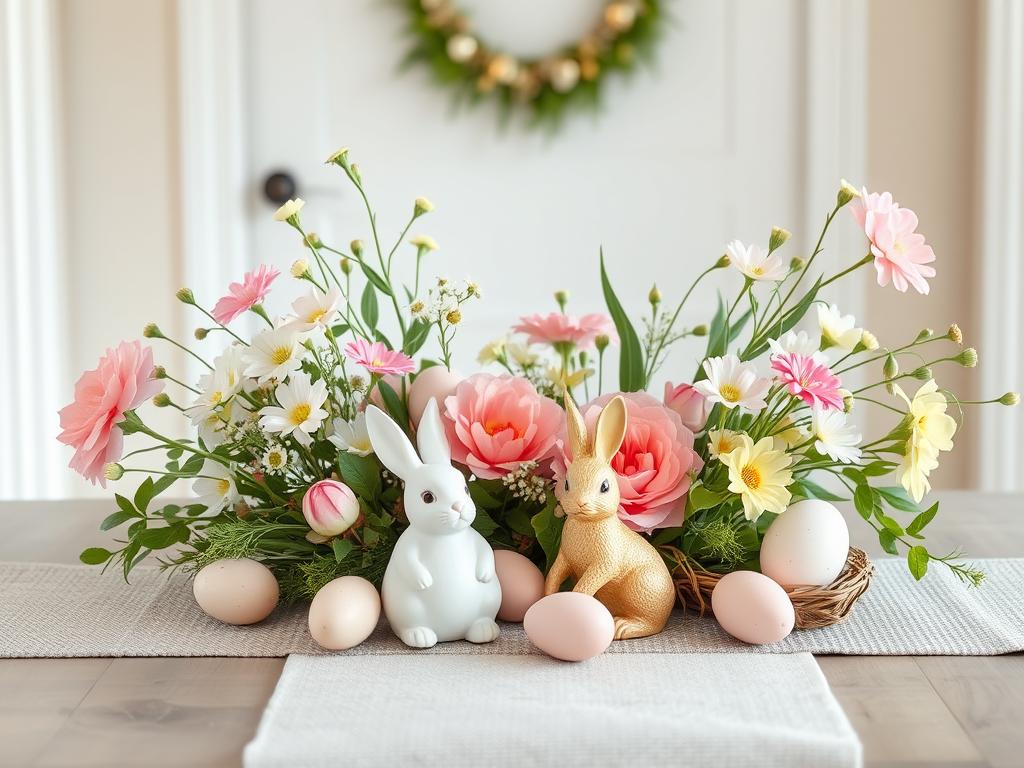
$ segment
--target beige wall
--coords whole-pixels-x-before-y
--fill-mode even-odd
[[[104,349],[124,339],[138,338],[145,323],[156,321],[167,334],[181,337],[180,306],[172,296],[180,282],[178,251],[180,241],[176,74],[175,3],[171,0],[89,0],[63,0],[57,5],[61,39],[67,234],[67,257],[71,354],[68,369],[76,372],[94,367]],[[157,361],[182,370],[178,352],[166,345],[156,346]],[[76,478],[73,495],[89,493],[91,487]],[[158,413],[164,425],[179,422],[171,412]]]
[[[957,0],[869,0],[869,33],[867,187],[876,190],[887,189],[918,214],[921,230],[935,250],[937,274],[928,297],[876,287],[873,272],[866,292],[866,323],[886,345],[901,341],[926,326],[941,331],[954,321],[961,326],[968,346],[980,336],[979,316],[974,295],[979,287],[974,278],[979,239],[973,216],[977,156],[975,140],[978,97],[978,34],[981,3]],[[953,453],[943,460],[935,481],[937,487],[969,487],[975,483],[971,444],[976,438],[978,419],[970,411]],[[968,398],[974,397],[978,374],[947,363],[936,371],[938,383]],[[919,383],[912,380],[903,388],[913,390]],[[879,414],[879,427],[891,420]],[[929,351],[939,351],[937,341]]]

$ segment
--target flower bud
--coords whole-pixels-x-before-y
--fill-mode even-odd
[[[569,295],[568,291],[564,290],[559,290],[554,293],[554,297],[560,309],[564,312],[566,306],[569,299]]]
[[[978,355],[976,349],[969,347],[962,350],[960,354],[956,356],[955,361],[959,363],[962,367],[972,368],[976,367],[978,363]]]
[[[778,227],[773,227],[770,234],[769,245],[769,253],[780,247],[791,237],[791,233],[786,229]]]
[[[578,355],[579,362],[580,366],[585,368],[589,359],[589,357],[586,350],[581,350]]]
[[[1016,392],[1007,392],[999,398],[998,402],[1003,405],[1008,406],[1014,406],[1018,404],[1020,400],[1020,395]]]
[[[925,328],[920,331],[915,340],[915,343],[927,339],[933,335],[933,329],[929,328]]]
[[[343,274],[347,275],[351,274],[352,270],[352,265],[351,260],[346,257],[340,259],[339,265],[341,270]]]
[[[347,163],[347,155],[349,151],[349,147],[343,147],[335,152],[327,158],[325,164],[335,164],[343,168]]]
[[[958,344],[962,344],[963,340],[962,332],[959,326],[954,323],[949,326],[947,333],[947,337],[952,341]]]
[[[107,480],[114,481],[121,479],[124,474],[124,467],[118,463],[112,462],[106,464],[104,467],[104,475]]]
[[[162,380],[167,378],[167,374],[166,370],[164,366],[158,365],[154,367],[152,376],[154,379],[158,379]]]
[[[717,269],[728,267],[731,263],[731,259],[727,254],[723,254],[716,262],[714,266]]]
[[[649,293],[648,300],[652,306],[656,306],[660,303],[662,299],[662,294],[655,284],[651,289]]]
[[[306,492],[302,501],[302,509],[303,515],[312,530],[324,536],[337,536],[349,529],[357,521],[360,511],[359,503],[351,489],[347,485],[334,480],[326,479],[314,483]]]
[[[291,266],[291,275],[296,278],[300,278],[307,274],[309,270],[309,262],[305,259],[297,259]]]
[[[165,338],[158,326],[154,323],[149,323],[144,327],[142,335],[146,338]]]
[[[603,352],[607,348],[610,343],[610,337],[605,334],[600,334],[595,337],[594,344],[599,353]]]
[[[358,239],[355,239],[350,242],[350,248],[355,256],[358,258],[361,257],[363,250],[363,245],[362,241]]]
[[[293,200],[288,200],[278,208],[273,217],[275,221],[287,222],[293,226],[298,225],[299,213],[305,203],[300,197]]]
[[[178,290],[175,295],[178,300],[188,305],[194,305],[195,303],[194,295],[190,289],[186,287]]]
[[[879,343],[877,338],[874,334],[867,330],[863,330],[861,338],[858,346],[865,351],[876,351],[879,347]]]
[[[193,336],[198,340],[204,340],[207,336],[209,332],[208,328],[201,327],[197,327],[194,331]]]
[[[439,246],[437,242],[432,237],[425,235],[417,235],[413,237],[409,241],[412,245],[416,246],[420,253],[438,250]]]
[[[713,405],[697,390],[691,384],[683,383],[676,386],[670,382],[666,382],[664,390],[663,402],[666,407],[678,414],[683,424],[694,433],[701,431],[705,425]]]
[[[911,371],[911,376],[916,379],[922,381],[928,381],[933,379],[933,372],[931,368],[927,366],[921,366]]]
[[[895,356],[890,353],[886,357],[883,366],[883,377],[886,379],[891,379],[896,377],[899,372],[899,367]]]
[[[152,403],[157,407],[165,407],[170,406],[172,402],[169,396],[165,393],[159,393],[152,398]]]
[[[806,260],[800,257],[793,257],[790,262],[790,270],[794,272],[802,270],[806,265]]]
[[[837,207],[842,207],[855,198],[861,197],[859,191],[844,179],[841,179],[840,187],[837,196]]]
[[[840,394],[843,399],[844,412],[848,414],[852,412],[855,405],[856,399],[850,391],[845,389],[840,389]]]
[[[356,183],[361,185],[361,175],[357,164],[353,163],[349,169]]]
[[[319,248],[324,245],[318,235],[314,232],[309,232],[303,239],[303,244],[315,248]]]
[[[708,326],[705,324],[701,324],[694,327],[691,332],[691,335],[698,337],[702,337],[707,336],[708,332]]]
[[[434,210],[434,205],[430,200],[424,197],[417,197],[414,202],[414,216],[419,216]]]

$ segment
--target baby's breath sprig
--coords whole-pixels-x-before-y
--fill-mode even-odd
[[[501,481],[513,498],[532,503],[543,504],[547,501],[547,481],[535,474],[539,464],[535,461],[521,463],[518,468],[504,476]]]

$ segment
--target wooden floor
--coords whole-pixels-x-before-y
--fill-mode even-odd
[[[243,746],[251,738],[283,666],[284,659],[148,658],[128,659],[0,660],[0,766],[239,766]],[[819,657],[818,661],[863,742],[868,766],[1024,766],[1024,655],[994,657]],[[96,524],[110,509],[108,503],[77,502],[52,504],[0,504],[0,560],[75,561],[83,544],[102,545],[106,535],[94,533]],[[1024,498],[949,492],[942,497],[944,509],[928,532],[935,551],[959,545],[977,557],[1024,557]],[[853,540],[873,554],[879,553],[861,520],[850,517]]]

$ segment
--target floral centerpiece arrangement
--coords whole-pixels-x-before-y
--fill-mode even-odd
[[[185,381],[154,362],[154,352],[140,341],[122,342],[77,382],[74,401],[61,411],[62,441],[75,449],[70,467],[101,486],[137,473],[145,477],[133,495],[115,494],[116,507],[100,526],[121,532],[118,549],[86,548],[83,562],[118,566],[127,578],[132,568],[155,552],[164,566],[193,572],[221,558],[254,558],[272,569],[287,600],[311,599],[324,583],[352,573],[379,584],[395,540],[407,524],[399,484],[376,459],[366,431],[365,406],[375,403],[412,435],[429,400],[438,401],[455,464],[463,469],[478,512],[474,525],[495,547],[519,551],[544,568],[557,552],[562,525],[557,498],[567,459],[562,392],[572,392],[588,421],[618,392],[624,395],[628,413],[627,435],[613,462],[621,496],[620,519],[657,545],[670,563],[718,573],[757,568],[761,540],[770,522],[798,499],[850,500],[888,553],[903,554],[916,579],[937,562],[970,584],[983,578],[958,552],[934,554],[924,546],[924,532],[939,506],[918,507],[969,403],[937,384],[939,365],[977,365],[956,324],[939,333],[927,328],[887,347],[821,295],[826,287],[871,264],[881,285],[927,293],[935,256],[917,229],[917,216],[890,198],[842,184],[812,253],[784,256],[788,231],[773,228],[766,247],[732,241],[669,306],[655,287],[639,331],[624,310],[602,257],[600,278],[609,314],[569,315],[566,292],[556,292],[557,312],[526,315],[503,337],[480,352],[482,370],[463,379],[452,372],[452,339],[482,292],[475,282],[425,278],[436,242],[408,231],[434,207],[420,197],[394,244],[382,240],[359,170],[345,148],[328,159],[353,184],[366,208],[369,236],[343,247],[327,244],[303,224],[301,199],[285,203],[274,217],[297,231],[306,254],[290,268],[299,294],[287,316],[271,317],[262,302],[282,278],[276,269],[260,265],[210,306],[186,287],[176,296],[202,319],[195,336],[223,338],[223,350],[210,361],[150,324],[142,335],[193,354],[208,371],[197,381]],[[867,252],[835,275],[814,271],[830,225],[845,207],[865,230]],[[680,327],[685,302],[715,272],[725,272],[738,287],[706,326]],[[674,371],[663,392],[647,392],[673,344],[690,337],[706,338],[706,353],[694,371]],[[180,411],[187,437],[168,437],[151,427],[142,413],[146,404]],[[866,438],[857,423],[868,406],[892,415],[888,432]],[[158,500],[179,479],[190,480],[197,497],[188,504]],[[235,326],[245,312],[257,315],[262,329],[247,340]],[[394,333],[381,331],[383,313],[393,314]],[[1019,397],[1009,393],[989,402],[1013,405]],[[617,387],[612,387],[612,357],[617,347]]]

